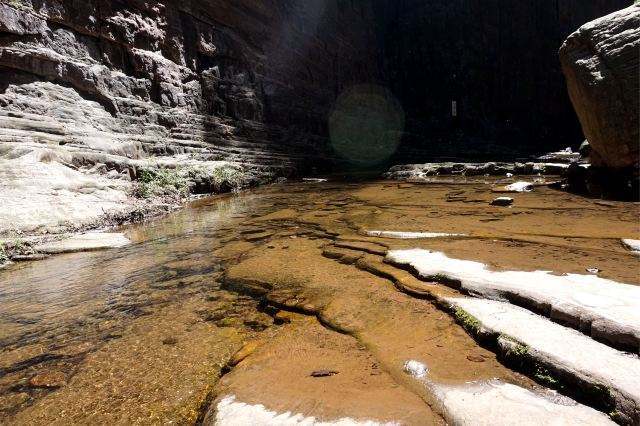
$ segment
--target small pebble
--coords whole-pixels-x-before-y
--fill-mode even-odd
[[[174,345],[178,343],[178,340],[174,337],[170,337],[163,339],[162,342],[165,345]]]
[[[498,197],[491,202],[491,205],[496,206],[506,207],[510,206],[514,203],[514,199],[509,197]]]
[[[315,378],[324,377],[328,377],[333,376],[338,374],[338,372],[337,371],[327,370],[316,370],[318,371],[314,371],[311,373],[311,377],[317,377]]]
[[[34,376],[30,379],[29,383],[32,387],[47,388],[56,388],[62,386],[66,384],[66,376],[64,373],[56,371],[51,371],[38,374]]]

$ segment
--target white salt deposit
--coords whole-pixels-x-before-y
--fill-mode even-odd
[[[398,265],[410,265],[423,277],[445,276],[450,279],[461,283],[463,289],[469,293],[500,300],[515,296],[520,300],[526,300],[538,306],[549,306],[551,318],[571,319],[577,323],[590,324],[592,335],[616,343],[623,338],[625,345],[631,340],[634,345],[640,345],[640,286],[624,284],[592,275],[571,274],[555,275],[547,271],[492,271],[483,264],[478,262],[449,258],[443,253],[419,249],[390,251],[387,255],[387,262]]]
[[[428,379],[426,364],[411,359],[404,364],[404,371],[424,384],[427,389],[434,395],[449,423],[459,425],[507,425],[520,424],[536,426],[542,424],[575,425],[609,425],[614,424],[607,416],[589,407],[579,404],[575,401],[549,390],[544,393],[535,393],[521,387],[495,380],[471,383],[460,386],[449,386],[436,383]]]
[[[461,237],[466,235],[464,234],[442,233],[420,232],[405,232],[383,231],[364,231],[367,236],[384,238],[395,239],[423,239],[436,238],[457,237]]]
[[[307,417],[302,414],[294,414],[290,412],[279,413],[269,410],[260,404],[256,405],[252,405],[236,401],[236,396],[227,396],[220,401],[217,405],[216,421],[215,422],[216,426],[264,425],[275,426],[376,426],[384,425],[385,426],[395,426],[399,424],[395,423],[381,423],[373,421],[359,421],[348,418],[344,418],[333,421],[320,421],[313,417]]]

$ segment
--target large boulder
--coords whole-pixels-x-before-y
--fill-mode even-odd
[[[640,97],[640,3],[586,24],[569,36],[560,49],[560,57],[567,82],[570,96],[592,150],[591,157],[594,166],[613,169],[636,168],[639,163],[640,141],[639,109]]]

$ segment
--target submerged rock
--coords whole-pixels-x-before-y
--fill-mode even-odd
[[[319,378],[326,377],[330,377],[339,374],[339,372],[331,370],[315,370],[317,371],[313,371],[310,375],[312,377]]]
[[[52,371],[48,372],[40,373],[34,376],[29,380],[29,384],[33,387],[48,388],[56,388],[62,386],[66,383],[67,378],[65,374],[61,372],[57,371]]]
[[[75,252],[100,250],[112,248],[117,248],[125,246],[132,242],[122,233],[109,233],[91,232],[74,236],[70,238],[42,244],[35,247],[38,252],[49,254],[55,254]]]
[[[263,342],[257,340],[246,343],[240,350],[238,350],[228,362],[226,367],[230,368],[234,367],[256,351],[260,346]]]
[[[248,242],[256,242],[261,241],[267,239],[271,237],[276,233],[272,231],[259,231],[254,233],[248,234],[244,239]]]

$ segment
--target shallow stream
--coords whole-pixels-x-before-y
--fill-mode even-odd
[[[191,423],[203,420],[211,401],[217,396],[215,385],[232,355],[249,342],[275,338],[290,351],[302,332],[285,329],[282,311],[250,291],[233,292],[225,281],[225,270],[251,257],[254,250],[273,250],[282,261],[283,252],[312,264],[314,257],[323,260],[321,247],[337,240],[360,244],[370,253],[372,247],[419,247],[441,250],[463,258],[485,262],[495,268],[539,269],[583,273],[587,268],[598,267],[604,277],[640,284],[636,258],[619,245],[620,238],[638,238],[638,204],[600,203],[540,187],[534,194],[517,194],[514,209],[490,207],[492,183],[480,180],[455,183],[416,185],[384,182],[341,184],[330,183],[273,185],[240,194],[202,199],[169,216],[122,230],[133,242],[127,247],[105,251],[60,255],[36,262],[16,264],[0,273],[0,423],[29,424],[88,422],[144,423],[161,422]],[[414,339],[427,342],[430,334],[461,342],[472,376],[481,362],[486,367],[476,377],[502,377],[515,383],[528,384],[527,379],[511,373],[465,335],[463,330],[427,302],[409,298],[396,300],[391,287],[381,304],[407,306],[408,312],[397,311],[398,319],[412,313],[443,322],[422,334],[376,322],[385,311],[368,311],[360,317],[337,316],[347,330],[354,325],[355,350],[367,350],[374,363],[385,359],[385,350],[417,351],[416,346],[399,342]],[[462,233],[466,238],[412,242],[383,240],[362,236],[366,229]],[[446,374],[448,362],[461,373],[466,367],[439,354],[442,381],[465,380],[465,374]],[[343,303],[369,296],[353,292]],[[360,328],[354,324],[365,319],[376,327]],[[381,384],[380,399],[395,385]],[[319,407],[317,415],[342,413]],[[401,382],[412,394],[424,395]],[[318,300],[329,296],[317,293]]]

